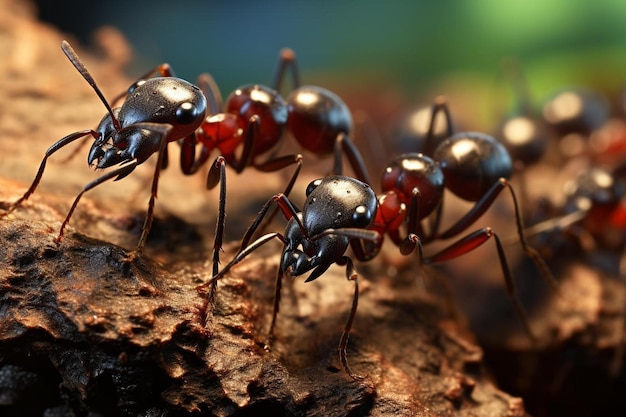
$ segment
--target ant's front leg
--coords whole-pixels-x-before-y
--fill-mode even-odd
[[[179,141],[181,147],[180,152],[180,167],[184,175],[194,175],[199,169],[202,166],[208,161],[210,154],[210,150],[204,146],[202,147],[200,156],[196,159],[197,133],[198,132],[194,132]]]
[[[135,169],[138,163],[135,159],[122,165],[117,169],[106,174],[87,184],[83,189],[76,197],[62,224],[55,242],[59,244],[63,237],[65,229],[68,224],[71,217],[84,193],[107,181],[112,179],[116,181],[125,177],[131,173]]]
[[[157,151],[157,159],[153,176],[151,188],[151,193],[141,235],[135,250],[129,254],[126,260],[130,262],[140,255],[144,247],[154,219],[154,210],[158,189],[158,184],[161,171],[166,159],[167,154],[166,150],[168,143],[168,135],[172,128],[171,124],[147,123],[137,123],[132,126],[132,130],[139,132],[146,130],[154,133],[158,139],[156,150],[153,147],[154,141],[139,142],[136,147],[135,154],[131,156],[138,160],[137,164],[143,163],[155,150]]]
[[[357,273],[352,261],[349,257],[345,256],[336,264],[346,266],[346,278],[350,281],[354,281],[354,291],[352,305],[342,333],[338,347],[340,361],[344,369],[353,380],[360,380],[364,378],[363,376],[353,373],[348,364],[347,357],[347,347],[349,336],[357,311],[359,294],[358,279]]]
[[[47,160],[50,156],[63,147],[73,142],[86,136],[91,135],[94,139],[98,139],[98,133],[92,129],[88,129],[70,134],[53,144],[46,152],[41,162],[36,175],[32,183],[24,195],[14,202],[9,205],[6,212],[0,213],[0,217],[3,217],[9,214],[18,207],[33,194],[41,180],[45,169]]]

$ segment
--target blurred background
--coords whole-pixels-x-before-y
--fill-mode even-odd
[[[540,100],[557,87],[585,84],[609,93],[621,89],[626,76],[626,2],[615,0],[597,2],[562,0],[498,0],[452,1],[398,0],[384,3],[373,0],[322,0],[314,2],[278,0],[271,2],[194,0],[135,2],[124,1],[88,2],[73,0],[54,1],[36,0],[40,18],[75,36],[88,46],[95,30],[104,25],[114,26],[125,34],[136,55],[128,74],[136,75],[161,62],[170,62],[182,78],[194,80],[200,72],[212,72],[224,95],[240,85],[248,83],[272,83],[279,49],[288,46],[296,50],[304,82],[354,87],[362,91],[370,87],[375,94],[384,86],[393,87],[400,97],[410,102],[420,96],[435,93],[453,95],[473,85],[469,92],[478,102],[486,97],[476,96],[497,77],[503,58],[515,57],[522,63],[533,96]]]

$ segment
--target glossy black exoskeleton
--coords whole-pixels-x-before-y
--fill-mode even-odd
[[[267,201],[245,234],[238,254],[206,283],[199,287],[200,292],[207,287],[214,288],[215,282],[228,273],[230,269],[267,242],[277,239],[284,243],[281,259],[277,272],[274,300],[274,307],[267,346],[272,339],[279,307],[283,276],[297,277],[308,273],[307,282],[317,279],[333,264],[346,266],[346,279],[354,281],[355,287],[352,306],[339,343],[339,355],[343,368],[353,379],[361,378],[351,371],[347,362],[346,351],[349,333],[357,310],[358,300],[358,288],[357,275],[352,259],[345,254],[349,246],[356,248],[355,255],[361,260],[358,249],[361,241],[376,243],[380,236],[376,231],[368,230],[376,216],[377,202],[375,193],[365,182],[339,174],[312,181],[306,189],[307,197],[302,210],[298,211],[283,193],[275,195]],[[284,234],[274,232],[263,235],[250,244],[249,242],[273,204],[277,204],[284,216],[288,221]]]
[[[23,196],[8,206],[8,210],[0,215],[6,216],[22,204],[36,189],[42,178],[48,158],[63,147],[79,139],[91,136],[94,141],[89,152],[88,161],[89,165],[98,169],[117,167],[87,184],[75,199],[60,229],[56,241],[59,242],[74,210],[83,194],[87,191],[109,180],[118,180],[127,176],[154,154],[158,154],[158,159],[152,181],[151,195],[140,239],[131,258],[140,253],[144,246],[151,226],[160,170],[166,162],[166,154],[167,144],[193,135],[204,119],[207,106],[206,98],[199,87],[179,78],[175,78],[168,64],[163,64],[155,70],[161,73],[162,77],[142,79],[132,85],[119,108],[112,109],[82,62],[68,43],[64,40],[61,46],[64,53],[73,65],[94,90],[108,111],[95,130],[89,129],[72,133],[56,142],[46,151],[33,182]]]
[[[243,237],[238,254],[206,283],[200,286],[199,290],[212,286],[248,255],[275,238],[283,241],[283,252],[277,274],[274,301],[274,311],[268,337],[271,341],[279,307],[282,279],[285,274],[294,277],[310,273],[306,281],[317,279],[333,264],[346,265],[347,278],[355,281],[353,304],[339,344],[340,359],[346,372],[355,378],[347,363],[346,350],[348,334],[356,313],[358,294],[356,275],[352,261],[345,253],[349,246],[358,261],[367,261],[376,257],[380,251],[384,236],[388,235],[405,256],[417,250],[419,262],[429,264],[441,262],[466,254],[490,239],[495,242],[501,267],[509,295],[529,335],[533,335],[517,296],[502,244],[497,234],[488,226],[466,235],[432,255],[424,257],[423,245],[433,241],[447,239],[460,235],[488,210],[502,190],[508,189],[513,199],[517,229],[523,250],[531,257],[546,279],[553,279],[541,257],[526,243],[517,200],[508,179],[512,170],[512,162],[505,148],[491,136],[474,132],[464,132],[455,134],[440,142],[434,152],[434,159],[419,153],[404,154],[394,159],[385,170],[382,177],[382,193],[377,196],[365,182],[346,176],[336,175],[315,180],[307,188],[304,208],[299,212],[284,194],[275,195],[267,201]],[[439,231],[445,187],[465,200],[475,202],[474,207],[447,229]],[[288,222],[284,233],[267,233],[251,243],[252,237],[269,210],[276,203]],[[434,215],[427,233],[423,228],[421,222]]]

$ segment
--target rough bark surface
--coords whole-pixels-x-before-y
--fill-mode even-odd
[[[9,415],[250,416],[526,416],[523,399],[500,390],[486,372],[483,352],[441,285],[428,281],[428,292],[415,283],[421,273],[412,266],[392,268],[381,260],[358,266],[361,285],[359,308],[348,348],[348,358],[354,371],[367,377],[354,382],[340,369],[336,347],[352,298],[353,287],[340,267],[332,267],[323,277],[311,283],[286,283],[272,351],[263,350],[271,315],[274,278],[280,251],[279,245],[269,245],[239,265],[219,283],[216,300],[204,322],[203,300],[195,288],[211,276],[210,257],[218,193],[203,190],[203,177],[185,177],[172,166],[162,176],[155,222],[144,256],[129,263],[124,260],[138,240],[153,166],[149,163],[121,182],[105,184],[84,196],[60,245],[54,241],[74,195],[98,174],[88,171],[82,154],[66,162],[70,148],[51,158],[39,189],[22,207],[0,220],[0,414]],[[20,196],[31,181],[45,149],[67,133],[94,127],[106,110],[58,48],[64,36],[37,21],[26,2],[0,0],[0,63],[3,75],[0,79],[0,153],[0,209]],[[522,288],[525,305],[532,306],[532,323],[542,343],[532,345],[492,300],[506,300],[504,293],[493,296],[487,288],[502,288],[502,279],[480,286],[484,299],[464,302],[470,295],[456,291],[481,340],[493,355],[494,372],[511,388],[524,393],[542,411],[551,401],[562,400],[561,390],[536,391],[543,375],[546,384],[580,370],[577,356],[567,362],[561,356],[573,350],[593,359],[599,345],[605,355],[619,350],[623,339],[612,335],[619,326],[624,301],[623,286],[592,273],[565,275],[561,299],[545,288]],[[280,175],[248,173],[228,176],[228,239],[239,237],[263,201],[286,184]],[[131,84],[121,69],[131,53],[115,30],[100,30],[100,57],[73,45],[107,96],[114,96]],[[621,377],[603,377],[609,366],[599,361],[585,364],[595,373],[598,388]],[[237,242],[227,244],[222,259],[232,258]],[[262,174],[264,187],[248,187]],[[595,401],[575,392],[581,404]],[[528,271],[531,283],[541,280]],[[488,324],[480,318],[491,313]]]

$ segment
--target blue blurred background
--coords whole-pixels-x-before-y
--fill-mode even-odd
[[[392,86],[410,98],[436,85],[442,94],[449,94],[445,87],[438,87],[441,80],[461,80],[480,84],[496,77],[503,57],[515,57],[522,62],[534,93],[538,98],[563,85],[583,84],[611,92],[621,88],[626,77],[626,2],[615,0],[597,2],[569,0],[501,0],[447,1],[399,0],[384,2],[368,0],[303,1],[299,0],[253,1],[154,0],[149,2],[112,1],[100,2],[38,0],[39,16],[89,44],[93,31],[104,25],[112,25],[121,30],[133,47],[136,55],[129,72],[138,74],[160,62],[170,62],[180,77],[192,80],[201,72],[211,72],[225,95],[239,85],[254,82],[271,84],[279,49],[288,45],[296,50],[305,83],[318,83],[321,78],[327,83],[358,87],[363,90],[376,83]]]
[[[590,70],[626,73],[626,2],[617,0],[597,2],[562,0],[512,0],[440,1],[400,0],[385,2],[366,0],[302,1],[296,0],[258,1],[156,0],[148,2],[111,1],[99,2],[39,0],[40,16],[87,42],[94,30],[103,25],[115,25],[126,35],[140,59],[152,62],[169,61],[188,79],[203,71],[210,71],[230,88],[273,72],[278,49],[288,45],[298,51],[303,70],[350,74],[355,71],[389,77],[401,84],[420,84],[450,72],[469,71],[492,73],[504,56],[515,56],[525,62],[531,72],[540,66],[544,72],[561,72],[565,79],[587,77]]]

